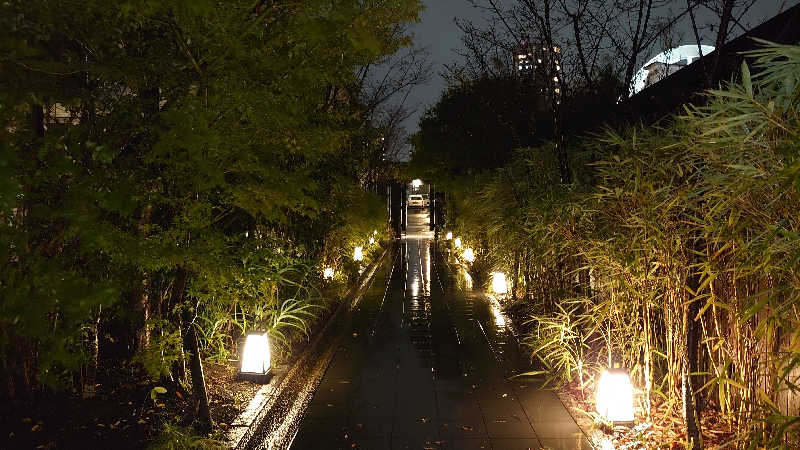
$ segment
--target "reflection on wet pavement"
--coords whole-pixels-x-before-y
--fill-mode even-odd
[[[374,449],[512,449],[543,448],[566,449],[590,448],[574,421],[554,393],[540,389],[536,380],[509,377],[530,369],[516,339],[509,331],[497,304],[487,300],[483,295],[458,288],[470,283],[466,274],[449,274],[443,262],[437,260],[430,234],[426,230],[426,215],[409,215],[409,230],[405,238],[397,242],[394,259],[380,269],[372,288],[362,300],[354,316],[351,335],[344,338],[309,406],[291,449],[369,448]]]

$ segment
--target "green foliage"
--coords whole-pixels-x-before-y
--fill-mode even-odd
[[[797,382],[800,365],[798,332],[800,229],[797,152],[800,147],[800,47],[769,44],[750,54],[755,64],[742,67],[742,81],[708,93],[703,106],[687,106],[683,114],[658,126],[635,126],[573,141],[569,150],[576,181],[570,185],[560,185],[551,147],[543,146],[518,150],[510,163],[481,177],[448,183],[452,217],[448,225],[508,275],[516,287],[514,294],[530,317],[526,342],[557,384],[578,380],[590,393],[599,370],[618,363],[627,370],[641,392],[641,412],[649,415],[653,404],[678,405],[682,402],[682,382],[687,370],[686,331],[692,321],[700,328],[699,384],[705,407],[715,409],[737,434],[738,442],[758,446],[791,448],[798,445],[797,414],[790,407],[800,395]],[[700,304],[697,316],[684,316],[690,301]],[[700,275],[696,286],[691,280],[693,272]]]
[[[183,427],[168,422],[164,424],[164,427],[161,433],[150,447],[153,450],[176,450],[189,449],[212,450],[221,450],[227,448],[220,436],[212,438],[199,435],[190,427]]]
[[[169,372],[174,363],[179,361],[183,357],[182,348],[182,338],[179,330],[175,329],[172,331],[164,331],[159,335],[155,335],[148,346],[143,349],[134,356],[133,361],[142,365],[149,377],[154,380],[158,380],[169,375]],[[161,324],[167,330],[170,328],[167,323]]]
[[[0,4],[0,355],[7,363],[0,369],[8,380],[33,380],[32,384],[8,387],[8,393],[36,389],[39,383],[65,387],[95,351],[85,330],[98,330],[99,342],[122,352],[108,357],[131,358],[119,348],[140,349],[136,358],[153,378],[163,376],[177,356],[182,311],[193,312],[203,348],[220,359],[228,357],[237,337],[258,326],[289,342],[291,329],[302,335],[321,308],[315,284],[318,261],[347,251],[353,239],[337,237],[383,224],[377,201],[362,192],[366,172],[380,169],[353,163],[360,139],[374,130],[359,101],[357,70],[409,44],[409,37],[399,31],[405,23],[416,20],[422,5],[416,0],[372,2],[314,0],[276,4],[245,1],[128,1],[112,7],[98,0],[75,3],[13,0]],[[182,273],[188,274],[187,289],[175,285]]]

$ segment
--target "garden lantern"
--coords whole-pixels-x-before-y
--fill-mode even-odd
[[[603,417],[613,423],[622,422],[634,422],[633,388],[628,374],[621,370],[617,369],[604,370],[597,385],[596,400],[597,412]]]
[[[495,294],[500,295],[505,295],[508,289],[507,284],[505,273],[501,272],[492,272],[492,289]]]
[[[468,262],[472,263],[473,262],[475,258],[473,249],[470,247],[465,250],[463,254],[463,258]]]
[[[270,346],[267,334],[252,333],[247,335],[242,352],[241,358],[240,375],[261,377],[268,374],[271,367]]]
[[[461,239],[460,237],[456,237],[454,241],[454,246],[457,248],[461,248],[462,244]]]
[[[334,269],[330,267],[326,267],[323,271],[323,277],[324,279],[329,280],[333,279],[334,275]]]
[[[363,249],[360,245],[354,248],[354,253],[353,257],[354,261],[355,261],[359,262],[363,260]]]

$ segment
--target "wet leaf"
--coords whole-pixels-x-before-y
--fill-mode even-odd
[[[462,425],[462,430],[467,431],[473,431],[473,427],[468,425]]]
[[[22,419],[22,422],[25,423],[29,423],[33,420],[31,418],[27,417],[26,417]]]
[[[143,419],[139,419],[141,420],[138,420],[138,424],[144,424],[148,423]]]
[[[503,393],[502,396],[504,398],[508,397],[508,394],[507,393]]]
[[[178,391],[175,392],[175,393],[178,398],[183,399],[183,398],[182,394]]]
[[[427,423],[428,419],[424,417],[422,417],[421,419],[420,417],[420,422],[423,423]]]
[[[41,430],[42,429],[41,425],[37,424],[31,428],[32,433],[33,432],[37,432]]]

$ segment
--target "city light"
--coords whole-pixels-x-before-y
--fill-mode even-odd
[[[468,248],[464,250],[463,256],[464,260],[471,263],[474,262],[475,256],[474,257],[474,252],[472,248]]]
[[[363,249],[361,246],[357,246],[354,250],[353,260],[359,262],[363,260]]]
[[[249,374],[263,375],[269,372],[271,365],[269,340],[267,334],[248,334],[245,341],[244,347],[242,352],[240,373]]]
[[[634,422],[633,388],[628,374],[620,370],[604,370],[597,385],[596,400],[597,412],[603,417],[612,422]]]
[[[492,272],[492,289],[495,294],[499,295],[503,295],[507,293],[507,283],[505,273],[501,272]]]

